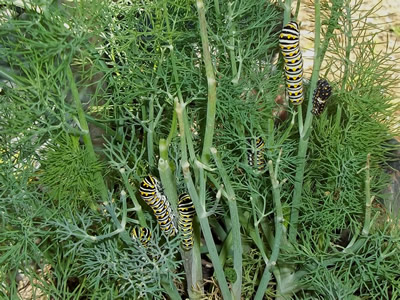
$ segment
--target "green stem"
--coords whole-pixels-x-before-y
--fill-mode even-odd
[[[120,200],[122,203],[122,216],[121,223],[118,219],[113,206],[108,204],[104,206],[110,215],[112,221],[113,221],[114,225],[117,229],[111,232],[104,235],[94,236],[88,234],[85,230],[81,229],[75,225],[69,225],[75,228],[68,227],[69,234],[70,234],[80,239],[86,239],[90,240],[94,242],[100,241],[111,237],[116,235],[120,235],[121,239],[128,245],[131,243],[131,239],[128,234],[125,230],[127,221],[127,212],[126,195],[125,191],[121,191]]]
[[[297,113],[298,117],[298,123],[300,135],[303,132],[304,126],[303,120],[302,105],[300,105],[297,107],[298,109]]]
[[[222,267],[224,267],[229,253],[230,249],[233,249],[232,242],[232,236],[233,238],[232,230],[231,230],[226,237],[226,238],[223,243],[223,245],[219,253],[219,259],[221,263]]]
[[[352,26],[351,9],[348,4],[347,6],[346,4],[346,24],[344,27],[345,32],[344,32],[346,39],[346,51],[345,62],[344,69],[345,67],[341,89],[342,93],[345,89],[349,74],[350,66],[351,62],[350,57],[352,46]]]
[[[295,118],[297,114],[297,112],[296,112],[292,114],[292,119],[289,126],[281,136],[277,144],[277,145],[281,146],[284,142],[288,137],[295,123]]]
[[[192,285],[191,289],[188,288],[190,299],[198,299],[199,295],[204,293],[203,285],[198,284],[202,282],[202,275],[201,252],[200,246],[201,240],[201,230],[199,222],[197,218],[193,218],[193,226],[194,242],[193,247],[191,253],[191,277],[190,281]]]
[[[285,26],[288,22],[289,22],[291,18],[290,19],[291,13],[291,0],[286,0],[284,6],[284,22],[283,22]]]
[[[236,59],[234,44],[235,44],[234,33],[235,31],[233,25],[233,14],[232,7],[233,3],[232,2],[228,2],[228,23],[230,39],[229,46],[229,54],[231,62],[232,76],[234,78],[236,77],[237,73]]]
[[[296,19],[294,20],[297,20],[300,9],[301,0],[297,0],[295,14],[294,18]]]
[[[148,116],[149,123],[147,133],[147,144],[148,162],[150,169],[152,169],[154,165],[154,157],[153,142],[154,122],[154,95],[152,95],[151,97],[150,95],[149,109],[148,114],[149,112],[149,118]]]
[[[192,292],[192,288],[197,289],[202,289],[202,270],[200,248],[200,230],[198,230],[198,225],[196,225],[196,218],[193,225],[194,231],[194,246],[193,246],[191,262],[189,261],[185,264],[188,269],[186,271],[186,278],[191,277],[187,280],[188,286],[188,292],[192,300],[197,296]],[[179,126],[180,137],[181,143],[181,154],[182,170],[185,177],[185,172],[183,168],[184,161],[188,166],[188,158],[186,144],[185,130],[184,113],[184,109],[185,105],[177,99],[175,99],[174,104]],[[192,198],[193,204],[195,201],[189,189],[189,193]]]
[[[217,150],[215,148],[211,148],[211,152],[218,169],[223,181],[227,192],[228,198],[227,197],[230,214],[232,227],[233,247],[233,263],[237,278],[232,288],[234,299],[240,299],[241,295],[242,275],[242,255],[243,251],[242,247],[240,231],[240,226],[238,210],[236,202],[236,197],[233,188],[231,184],[227,173],[224,167],[220,158],[217,154]]]
[[[88,123],[90,123],[104,130],[106,135],[115,137],[117,141],[122,142],[124,138],[115,131],[108,126],[99,121],[91,116],[87,114],[85,114],[85,117]]]
[[[183,172],[185,182],[194,205],[196,210],[196,214],[200,224],[203,234],[216,275],[222,295],[223,295],[224,299],[231,299],[230,293],[223,269],[218,256],[218,252],[215,245],[209,224],[205,207],[199,197],[198,192],[193,182],[190,171],[190,166],[187,157],[186,141],[184,123],[183,118],[184,104],[175,100],[175,108],[177,113],[181,143],[182,170]],[[193,283],[197,286],[201,286],[202,277],[198,277]],[[194,271],[201,271],[201,266],[196,265],[196,269],[193,270],[193,275],[198,274]]]
[[[194,148],[192,137],[192,133],[190,129],[190,126],[186,110],[184,110],[183,113],[183,117],[184,127],[186,139],[186,143],[189,153],[190,160],[193,162],[196,160],[196,154]]]
[[[267,253],[257,228],[254,228],[258,225],[251,226],[249,222],[251,218],[245,213],[241,213],[239,210],[239,218],[241,226],[247,231],[249,235],[253,240],[259,249],[265,262],[269,261],[265,253]],[[268,224],[265,220],[261,220],[260,222],[264,234],[272,249],[273,234],[270,229]],[[215,177],[208,172],[207,177],[214,185],[214,186],[218,186],[219,184]],[[228,194],[222,189],[222,195],[224,198],[228,198]],[[214,225],[214,224],[218,222],[214,222],[213,225],[213,228],[215,232],[220,225]],[[223,240],[225,239],[224,235],[219,235],[220,239]],[[255,197],[254,200],[252,201],[256,201]]]
[[[163,185],[165,192],[175,214],[177,216],[177,206],[178,198],[176,186],[176,179],[175,179],[169,164],[168,155],[168,145],[165,139],[161,139],[159,142],[159,148],[160,158],[158,163],[158,167],[161,181]]]
[[[161,280],[161,284],[165,291],[168,295],[170,299],[178,299],[176,300],[182,299],[178,291],[173,283],[171,279],[164,278]],[[163,277],[165,277],[164,275]]]
[[[218,18],[220,17],[220,13],[219,2],[218,0],[214,0],[214,5],[216,14]]]
[[[289,234],[289,241],[294,243],[297,236],[298,227],[299,211],[301,203],[305,165],[305,161],[308,147],[309,138],[311,131],[311,126],[313,118],[312,109],[312,92],[310,92],[308,102],[306,119],[303,128],[300,133],[298,156],[299,162],[296,169],[295,181],[291,212]],[[318,78],[321,62],[320,39],[320,29],[321,25],[320,20],[320,4],[319,0],[315,0],[315,42],[314,49],[315,53],[313,69],[310,86],[310,91],[314,91]],[[301,110],[299,110],[300,115]]]
[[[268,164],[269,170],[272,186],[272,193],[275,211],[275,235],[274,242],[270,259],[266,266],[257,291],[256,295],[254,299],[259,300],[263,299],[270,280],[271,278],[272,272],[276,265],[280,250],[280,246],[282,237],[284,230],[284,221],[281,203],[280,194],[280,184],[275,175],[272,161],[269,161]],[[276,164],[276,169],[280,168],[279,167],[279,160]]]
[[[210,154],[210,150],[212,143],[214,132],[215,120],[217,95],[216,94],[216,82],[209,48],[209,44],[207,30],[207,24],[205,16],[205,11],[204,4],[203,0],[196,0],[197,7],[199,18],[201,41],[202,39],[203,57],[205,67],[207,79],[208,87],[208,97],[207,108],[206,125],[201,159],[203,163],[208,162]]]
[[[169,48],[171,57],[172,71],[175,80],[178,97],[179,101],[183,101],[182,93],[180,87],[180,82],[177,70],[176,63],[176,59],[173,42],[172,36],[172,32],[170,26],[168,13],[167,2],[169,1],[164,1],[163,3],[165,23],[167,28],[168,34],[168,41],[170,45],[168,48]]]
[[[340,15],[340,9],[341,11],[343,5],[343,1],[336,1],[338,0],[332,2],[334,3],[332,4],[330,16],[329,23],[321,49],[321,59],[323,60],[324,57],[329,45],[330,40],[334,35],[334,30],[337,28],[338,24],[338,19]]]
[[[94,162],[97,160],[96,156],[90,136],[89,130],[84,111],[79,97],[79,93],[70,66],[67,66],[66,73],[67,77],[69,81],[72,95],[76,108],[80,125],[80,126],[84,132],[82,138],[86,148],[87,148],[89,154],[89,158]],[[96,171],[94,175],[97,182],[97,187],[100,193],[103,202],[108,202],[108,192],[107,188],[100,171]]]
[[[268,118],[268,135],[266,143],[267,145],[267,150],[270,152],[274,144],[274,138],[275,140],[274,133],[275,133],[274,126],[274,121],[271,117],[269,120]]]
[[[211,227],[212,225],[213,230],[217,236],[221,241],[225,240],[227,236],[227,232],[226,234],[225,230],[217,220],[213,219],[211,219],[210,221]]]
[[[223,269],[220,261],[219,260],[218,252],[215,245],[209,224],[206,212],[204,207],[202,206],[190,173],[188,161],[185,162],[182,162],[182,166],[185,182],[188,188],[189,193],[193,201],[203,234],[215,272],[219,285],[219,287],[224,298],[225,299],[231,299],[230,293]]]
[[[147,227],[146,221],[142,208],[137,199],[129,181],[128,175],[126,173],[125,169],[120,169],[120,172],[124,182],[124,184],[128,192],[129,196],[134,204],[134,211],[137,213],[139,221],[140,226],[145,227]]]
[[[240,219],[240,223],[243,228],[248,234],[252,239],[260,251],[265,263],[269,261],[267,257],[265,246],[262,240],[258,231],[253,227],[249,221],[251,219],[250,216],[244,216],[246,215],[241,213],[239,217]]]
[[[362,232],[363,235],[366,236],[369,234],[370,225],[371,213],[371,208],[372,202],[374,198],[373,195],[371,198],[370,189],[370,183],[371,179],[370,174],[370,154],[368,154],[367,157],[367,161],[365,169],[366,173],[365,184],[366,204],[365,209],[365,215],[364,224]]]
[[[166,141],[167,146],[168,148],[172,140],[176,133],[177,125],[177,119],[176,112],[174,109],[173,114],[173,119],[172,119],[170,131]]]
[[[300,138],[298,154],[297,155],[299,161],[296,170],[293,199],[292,202],[290,222],[289,233],[289,240],[294,243],[297,235],[298,222],[300,203],[301,205],[301,195],[302,191],[303,181],[305,166],[305,156],[307,151],[308,143],[308,139]]]

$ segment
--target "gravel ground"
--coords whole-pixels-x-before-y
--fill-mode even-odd
[[[360,8],[362,10],[369,10],[375,7],[375,13],[371,15],[367,18],[367,22],[375,26],[377,28],[371,32],[374,32],[382,31],[375,37],[374,41],[384,44],[387,40],[390,48],[391,48],[400,46],[400,0],[364,0]],[[311,39],[314,37],[314,25],[312,21],[314,18],[314,14],[313,1],[306,0],[302,2],[298,20],[301,25],[301,46],[303,54],[305,73],[308,78],[311,76],[312,65],[312,61],[314,54],[314,45]],[[400,68],[398,67],[400,60],[400,51],[396,51],[398,52],[392,57],[397,70],[392,76],[400,79]],[[400,104],[400,81],[396,93],[393,97],[395,102]],[[398,121],[398,127],[400,127],[400,110],[395,117]],[[385,46],[379,45],[376,50],[383,50]],[[360,2],[352,0],[353,3]],[[295,11],[295,5],[292,10]]]
[[[377,27],[375,32],[382,31],[381,33],[376,36],[376,42],[383,42],[389,39],[389,46],[393,47],[400,42],[400,1],[396,0],[394,1],[384,0],[380,1],[376,0],[365,0],[361,6],[361,10],[368,10],[374,7],[376,12],[367,18],[367,22]],[[305,62],[305,71],[311,73],[312,63],[312,59],[314,54],[313,43],[310,39],[314,37],[314,23],[313,25],[314,15],[313,2],[309,0],[304,0],[302,3],[298,20],[301,24],[301,45]],[[395,58],[400,59],[400,51]],[[296,9],[293,6],[293,11]]]

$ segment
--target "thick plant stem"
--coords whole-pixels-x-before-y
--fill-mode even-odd
[[[205,206],[202,202],[200,198],[191,176],[189,163],[187,159],[186,140],[183,116],[184,112],[184,104],[175,100],[175,108],[177,113],[181,143],[182,170],[183,172],[185,182],[194,205],[196,210],[196,214],[200,224],[203,234],[216,275],[222,295],[223,295],[224,299],[231,299],[231,296],[222,266],[219,260],[218,252],[214,242],[209,224]],[[193,275],[197,275],[196,281],[193,279],[193,284],[200,287],[202,282],[201,271],[202,270],[201,265],[193,269]]]
[[[202,206],[190,173],[188,161],[182,163],[182,167],[185,181],[187,185],[189,193],[193,201],[203,234],[215,272],[219,285],[222,294],[224,299],[231,299],[230,293],[223,269],[221,263],[219,259],[218,252],[215,245],[209,224],[207,214],[204,206]]]
[[[267,265],[266,266],[257,291],[256,295],[254,299],[259,300],[263,299],[263,297],[270,281],[273,270],[276,265],[277,260],[279,255],[282,236],[284,231],[284,221],[280,196],[280,184],[276,176],[277,172],[274,172],[272,161],[269,161],[268,164],[271,181],[272,185],[273,199],[275,211],[275,236],[271,256]],[[275,167],[277,171],[279,167],[279,158]]]
[[[91,139],[89,131],[88,125],[79,95],[78,89],[77,89],[74,77],[70,66],[67,66],[66,73],[67,77],[69,81],[72,95],[76,108],[78,116],[79,124],[84,133],[82,136],[83,141],[88,151],[90,159],[94,162],[97,160],[93,145]],[[100,171],[98,171],[94,174],[97,182],[97,187],[103,201],[108,203],[108,192],[107,188]]]
[[[161,181],[163,185],[165,192],[175,214],[177,216],[177,200],[178,198],[176,186],[176,179],[175,179],[169,164],[168,155],[168,145],[165,139],[160,139],[159,144],[159,148],[160,158],[158,163],[158,167]]]
[[[213,157],[223,181],[227,192],[228,198],[227,197],[230,214],[232,227],[233,249],[233,263],[237,278],[232,288],[234,299],[241,299],[242,272],[242,255],[243,251],[242,247],[240,231],[240,226],[238,210],[236,202],[236,197],[233,188],[231,184],[227,173],[223,165],[221,160],[217,154],[217,150],[215,148],[211,148],[211,153]]]
[[[194,288],[196,290],[198,289],[203,286],[202,281],[202,269],[199,242],[200,244],[200,233],[194,225],[194,245],[191,252],[192,256],[191,258],[187,253],[184,257],[185,262],[184,262],[186,274],[188,286],[188,293],[191,299],[196,299],[196,294],[192,292]],[[181,157],[182,165],[184,163],[188,164],[188,158],[186,144],[185,130],[184,113],[184,109],[185,105],[176,98],[174,102],[176,114],[178,120],[180,136],[181,144]],[[192,195],[189,190],[193,202],[195,202]],[[184,175],[185,175],[184,169],[183,171]]]
[[[308,143],[308,139],[300,138],[299,144],[299,148],[297,156],[299,160],[296,170],[294,189],[292,205],[291,210],[290,224],[289,231],[289,241],[294,242],[296,238],[297,234],[298,220],[299,216],[299,212],[301,201],[301,196],[303,184],[303,180],[305,167],[305,156],[307,152]]]
[[[291,15],[291,2],[293,1],[289,0],[285,0],[284,7],[284,25],[288,23],[290,21]],[[297,0],[299,1],[301,0]]]
[[[200,246],[201,234],[200,225],[196,217],[193,221],[193,230],[194,240],[193,247],[190,253],[187,253],[190,255],[191,269],[191,276],[190,280],[191,284],[191,288],[189,291],[189,286],[188,287],[190,300],[202,298],[200,297],[204,292],[203,285],[198,284],[202,281],[202,274],[201,253]],[[189,280],[188,283],[189,284]]]
[[[289,241],[294,243],[297,236],[298,227],[299,211],[301,203],[305,165],[309,139],[313,117],[312,110],[312,97],[313,93],[310,91],[305,123],[300,133],[298,156],[299,161],[296,170],[294,189],[291,212],[289,234]],[[319,0],[315,0],[315,46],[314,50],[315,52],[314,63],[310,86],[311,91],[315,89],[319,74],[321,62],[320,39],[320,29],[321,25],[320,20],[320,5]]]
[[[203,0],[198,0],[196,1],[199,18],[201,41],[202,39],[203,57],[205,67],[207,79],[208,87],[208,99],[207,108],[206,125],[201,159],[203,163],[207,163],[209,159],[210,155],[210,150],[212,143],[214,132],[215,120],[217,95],[216,94],[216,81],[210,54],[208,37],[207,28],[207,24],[205,16],[205,11],[204,4]]]
[[[369,233],[370,226],[371,212],[371,208],[372,202],[374,198],[373,195],[371,198],[370,187],[370,183],[371,179],[370,174],[370,154],[368,154],[367,157],[367,161],[365,169],[366,173],[365,186],[366,201],[365,212],[364,224],[362,232],[362,235],[367,236]]]

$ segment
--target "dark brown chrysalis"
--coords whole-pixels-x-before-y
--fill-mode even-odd
[[[321,115],[326,106],[326,103],[332,92],[332,89],[328,82],[324,79],[319,79],[321,80],[318,80],[316,89],[314,90],[313,99],[313,106],[312,113],[317,116]]]

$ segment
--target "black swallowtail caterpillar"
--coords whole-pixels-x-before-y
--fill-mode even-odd
[[[193,246],[193,230],[192,225],[193,221],[193,217],[195,214],[195,209],[192,201],[189,195],[185,193],[179,196],[178,208],[179,214],[179,230],[182,231],[183,235],[182,247],[185,251],[189,251]]]
[[[266,164],[264,156],[264,148],[265,144],[263,139],[260,136],[256,141],[256,153],[250,149],[249,151],[248,149],[248,162],[249,166],[254,166],[254,158],[256,161],[256,165],[258,170],[260,171],[264,170]]]
[[[302,56],[299,45],[299,38],[300,36],[298,23],[294,22],[290,22],[284,26],[280,35],[279,41],[285,64],[284,65],[286,81],[286,89],[288,93],[290,101],[295,105],[298,105],[302,103],[304,99],[303,92],[303,61]]]
[[[137,228],[139,227],[134,227],[131,234],[133,239],[139,239],[139,240],[144,247],[147,247],[147,245],[151,238],[151,233],[150,229],[143,227]]]
[[[326,106],[326,103],[332,92],[332,89],[328,82],[324,79],[319,79],[321,80],[318,80],[316,89],[314,90],[313,97],[313,106],[312,113],[317,116],[321,115]]]
[[[171,209],[170,204],[167,198],[163,193],[162,184],[154,177],[148,174],[143,180],[140,185],[139,190],[142,198],[152,209],[162,230],[169,236],[176,235],[177,231],[175,223],[174,216]]]

